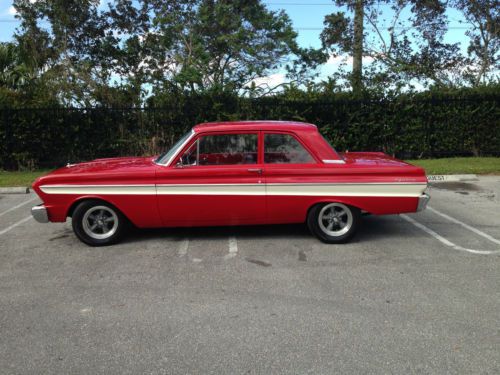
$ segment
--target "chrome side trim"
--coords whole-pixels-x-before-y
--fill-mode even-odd
[[[345,164],[345,161],[340,159],[323,159],[322,162],[326,164]]]
[[[417,208],[417,212],[424,210],[427,206],[428,203],[430,199],[430,195],[426,194],[428,193],[423,193],[423,194],[419,196],[419,198]]]
[[[33,217],[37,222],[44,223],[48,223],[49,221],[47,212],[46,208],[43,204],[32,207],[31,212],[31,213]]]

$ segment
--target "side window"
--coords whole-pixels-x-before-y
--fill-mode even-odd
[[[299,164],[308,163],[314,163],[315,161],[313,157],[309,153],[293,136],[286,134],[265,134],[264,139],[264,163],[295,163]]]
[[[182,165],[226,165],[249,164],[257,164],[257,147],[258,139],[257,134],[226,134],[224,135],[208,135],[200,138],[185,152],[181,158]]]

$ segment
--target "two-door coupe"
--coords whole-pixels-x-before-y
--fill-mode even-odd
[[[63,222],[71,216],[74,232],[81,241],[93,246],[106,245],[117,242],[125,233],[130,223],[140,228],[270,224],[306,222],[312,232],[321,240],[328,243],[340,243],[350,240],[360,225],[361,211],[377,215],[413,212],[424,209],[430,197],[426,194],[427,180],[424,170],[381,153],[355,152],[337,153],[321,135],[315,125],[297,122],[268,121],[206,123],[195,126],[168,151],[156,157],[127,157],[103,159],[65,166],[37,179],[32,186],[44,204],[33,207],[32,214],[40,222]]]

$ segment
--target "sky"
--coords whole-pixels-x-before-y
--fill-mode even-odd
[[[298,42],[301,47],[313,47],[317,48],[321,46],[319,35],[323,26],[323,22],[325,15],[341,10],[329,0],[262,0],[270,10],[276,10],[284,9],[290,17],[298,33]],[[19,22],[15,18],[15,10],[12,5],[12,0],[0,0],[0,41],[10,41]],[[460,43],[462,50],[466,50],[468,43],[468,39],[465,35],[464,25],[460,24],[461,17],[459,13],[450,9],[447,14],[448,16],[450,29],[446,35],[445,41],[456,43]],[[330,58],[327,64],[322,67],[320,71],[320,77],[323,78],[329,75],[336,70],[341,62],[339,58]],[[283,72],[277,72],[264,79],[268,80],[270,85],[282,83],[284,76]],[[389,6],[381,6],[382,11],[388,18],[391,14]],[[103,3],[108,1],[102,0]]]

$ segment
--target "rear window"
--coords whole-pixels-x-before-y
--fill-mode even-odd
[[[264,162],[271,164],[295,164],[314,163],[315,161],[308,151],[291,135],[287,134],[265,134],[264,139]]]

